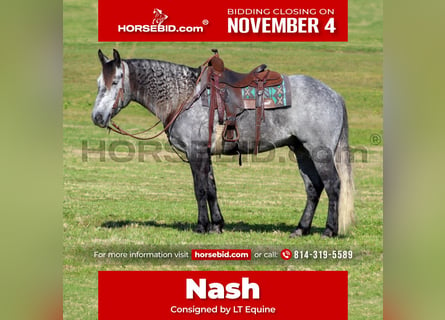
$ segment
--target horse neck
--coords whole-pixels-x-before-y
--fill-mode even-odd
[[[129,68],[129,74],[131,93],[131,100],[135,101],[142,105],[158,117],[165,125],[167,120],[192,94],[196,84],[196,81],[199,75],[199,67],[198,69],[166,62],[154,60],[125,60]]]

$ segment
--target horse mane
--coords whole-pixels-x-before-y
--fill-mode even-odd
[[[159,60],[141,59],[128,59],[123,61],[125,61],[129,67],[131,92],[132,91],[134,95],[133,99],[151,110],[159,119],[165,122],[168,116],[176,111],[178,107],[192,95],[201,69]]]

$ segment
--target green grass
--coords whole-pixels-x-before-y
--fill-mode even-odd
[[[370,136],[382,133],[382,1],[349,0],[349,43],[98,43],[96,25],[97,2],[89,0],[64,0],[64,142],[63,146],[64,168],[64,319],[97,319],[97,270],[347,270],[349,274],[349,319],[382,319],[383,255],[383,190],[382,145],[372,145]],[[96,79],[100,72],[97,50],[110,54],[113,47],[118,48],[123,58],[141,57],[165,60],[195,66],[200,64],[211,54],[210,48],[217,47],[226,64],[236,70],[247,71],[260,63],[267,63],[270,69],[289,74],[307,74],[320,79],[339,92],[346,100],[349,113],[351,146],[366,151],[366,161],[362,162],[361,154],[356,154],[354,166],[357,224],[347,236],[334,239],[321,239],[320,233],[326,221],[327,200],[324,194],[314,219],[314,232],[305,238],[291,239],[287,236],[297,223],[305,203],[305,191],[295,163],[287,149],[278,149],[270,162],[254,162],[251,157],[245,157],[243,166],[239,167],[236,159],[226,157],[214,159],[215,176],[217,181],[220,205],[227,224],[224,234],[199,235],[192,232],[197,216],[190,169],[172,154],[164,136],[145,147],[146,153],[138,152],[139,142],[108,133],[92,125],[90,116],[96,93]],[[353,249],[354,259],[345,261],[300,261],[267,260],[221,263],[181,260],[169,261],[101,260],[93,258],[94,251],[124,251],[157,248],[168,250],[185,250],[208,246],[222,248],[251,248],[255,251],[290,249]],[[156,119],[138,105],[132,104],[116,118],[127,128],[145,128]],[[97,153],[87,152],[87,162],[82,159],[82,142],[90,149],[98,148],[102,140],[105,145],[104,162]],[[110,145],[129,140],[136,153],[130,155],[122,145],[110,154]],[[128,156],[128,161],[112,161],[111,155],[124,159]]]

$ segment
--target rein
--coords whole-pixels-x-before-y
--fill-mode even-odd
[[[143,137],[137,136],[150,131],[158,125],[161,121],[156,122],[153,126],[143,131],[135,133],[130,133],[119,127],[115,122],[111,120],[111,125],[113,126],[108,126],[109,131],[111,131],[140,140],[151,140],[156,138],[165,133],[167,134],[167,130],[171,127],[181,112],[190,108],[199,98],[206,89],[208,87],[204,86],[190,99],[192,100],[188,99],[182,103],[172,116],[168,116],[167,119],[170,118],[170,120],[160,132],[152,136],[148,137]],[[123,92],[125,76],[125,66],[123,65],[122,87],[120,88],[112,109],[113,110],[117,109],[119,102],[123,102],[124,92]],[[208,66],[207,65],[212,57],[210,57],[207,61],[203,63],[200,74],[197,80],[195,85],[199,85],[198,84],[201,78]],[[188,104],[187,108],[185,106]]]

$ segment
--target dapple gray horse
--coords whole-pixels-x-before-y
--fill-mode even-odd
[[[132,101],[139,103],[159,118],[172,145],[184,153],[189,161],[194,181],[194,187],[198,208],[198,217],[197,232],[222,232],[224,221],[218,203],[216,187],[212,166],[211,155],[216,153],[214,140],[210,151],[208,147],[209,133],[209,108],[202,105],[202,100],[196,98],[202,91],[203,81],[197,81],[206,66],[195,68],[168,62],[146,59],[121,59],[117,50],[113,50],[113,60],[109,59],[99,50],[98,54],[102,67],[102,72],[98,79],[98,93],[92,113],[92,121],[99,127],[108,128],[112,118]],[[304,182],[307,195],[306,205],[301,218],[292,236],[302,236],[310,233],[313,217],[323,189],[327,192],[329,204],[326,226],[322,236],[332,237],[345,232],[353,220],[353,186],[348,139],[348,125],[345,104],[341,96],[322,82],[304,75],[293,75],[288,77],[291,85],[292,103],[290,107],[266,111],[265,119],[261,126],[259,153],[280,147],[287,146],[295,153],[300,172]],[[236,143],[227,143],[221,153],[226,154],[252,154],[255,143],[255,111],[246,110],[237,117],[240,140]]]

